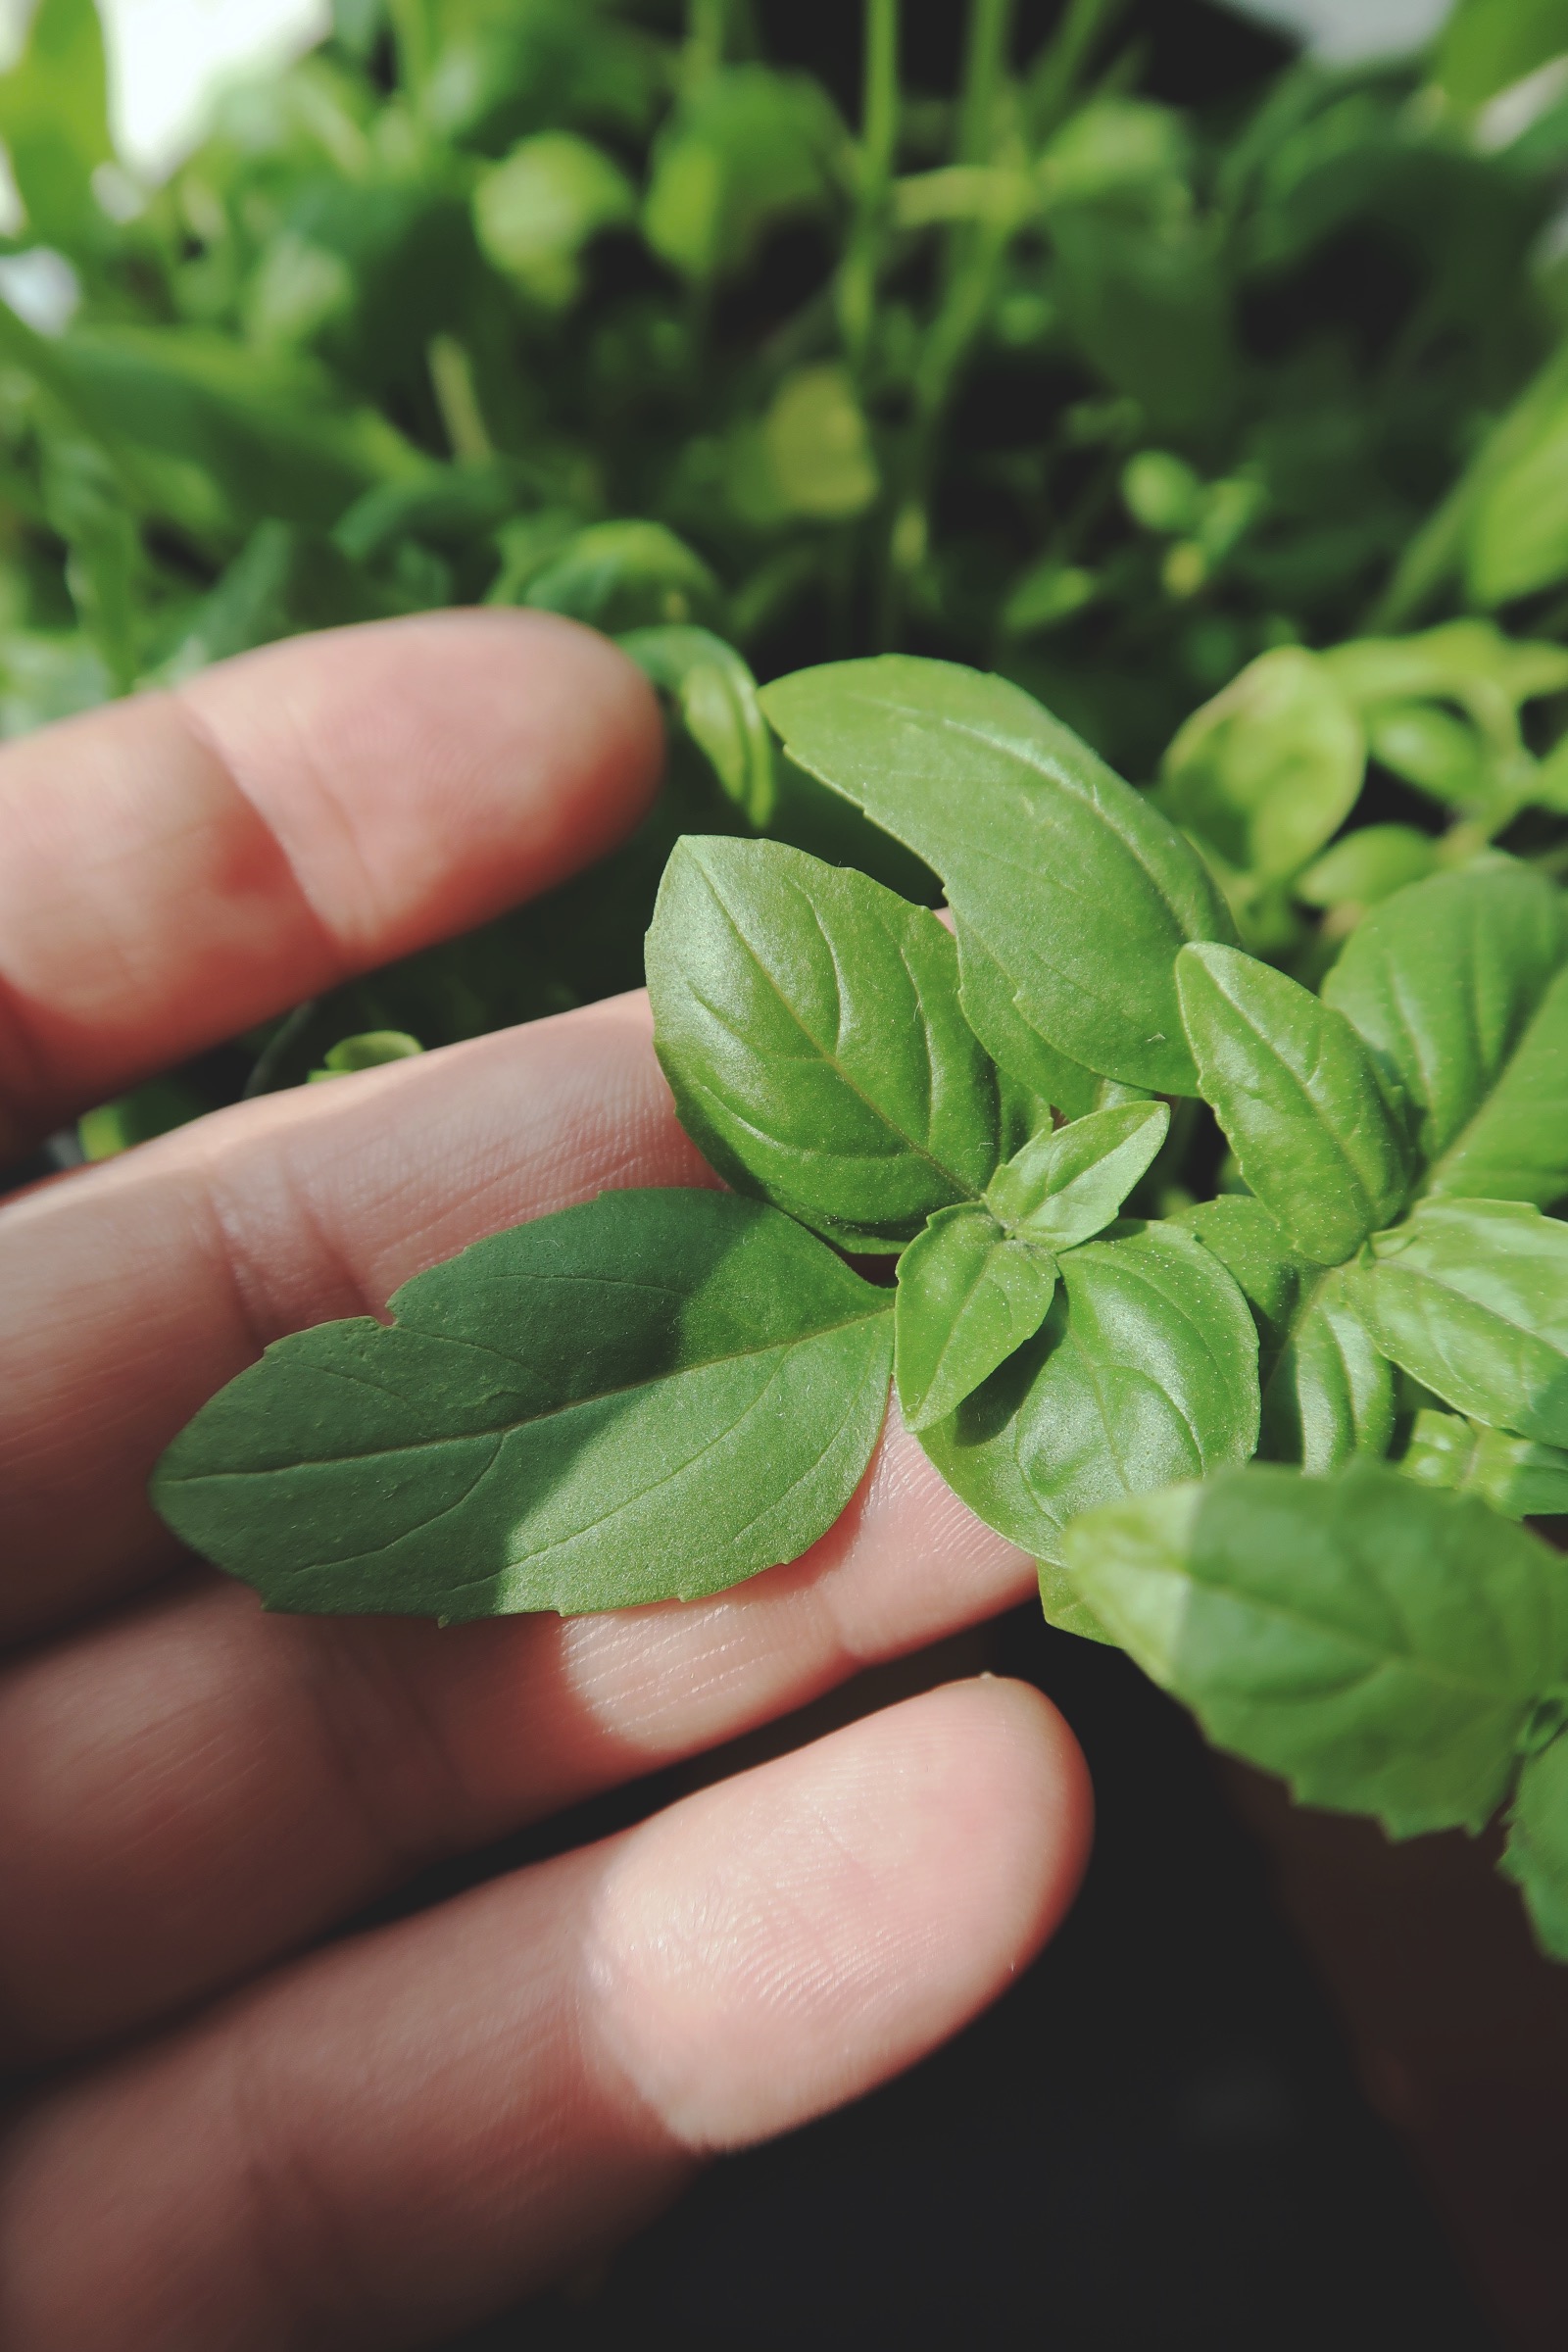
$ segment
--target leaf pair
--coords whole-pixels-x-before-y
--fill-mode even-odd
[[[1045,1320],[1056,1286],[1059,1256],[1109,1224],[1155,1155],[1168,1128],[1169,1112],[1162,1102],[1103,1108],[1055,1132],[1045,1131],[995,1172],[982,1205],[948,1208],[935,1216],[900,1258],[896,1323],[896,1380],[906,1424],[918,1433],[950,1414],[1035,1333]]]

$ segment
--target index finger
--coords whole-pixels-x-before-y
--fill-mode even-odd
[[[662,752],[657,705],[639,671],[603,638],[551,614],[493,610],[426,614],[298,638],[223,663],[173,693],[149,694],[48,729],[0,755],[0,1162],[70,1113],[346,977],[485,919],[587,863],[632,825],[653,793]]]

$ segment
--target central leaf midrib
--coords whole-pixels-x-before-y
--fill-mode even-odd
[[[891,1302],[793,1336],[710,1356],[639,1379],[601,1389],[535,1413],[526,1413],[452,1436],[412,1440],[356,1452],[342,1452],[279,1465],[199,1472],[177,1483],[193,1485],[209,1480],[272,1477],[300,1470],[330,1469],[347,1463],[375,1461],[509,1436],[618,1396],[638,1394],[687,1375],[720,1365],[744,1362],[858,1327],[891,1312]],[[394,1392],[334,1364],[317,1363],[311,1370],[388,1397]]]

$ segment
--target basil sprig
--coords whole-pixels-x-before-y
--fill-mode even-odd
[[[1394,1835],[1480,1822],[1511,1802],[1507,1865],[1548,1948],[1568,1953],[1568,1569],[1518,1519],[1568,1505],[1568,1227],[1544,1211],[1568,1192],[1568,910],[1555,882],[1494,850],[1393,891],[1356,927],[1321,995],[1236,946],[1225,903],[1190,841],[1013,685],[904,657],[802,672],[761,698],[793,758],[922,857],[947,886],[955,928],[872,879],[772,840],[687,837],[669,858],[646,948],[657,1049],[683,1122],[731,1190],[621,1192],[488,1239],[403,1287],[389,1322],[332,1323],[282,1341],[208,1404],[164,1457],[153,1496],[180,1535],[280,1608],[474,1616],[534,1608],[580,1610],[714,1592],[799,1554],[833,1523],[865,1472],[894,1386],[904,1420],[945,1479],[984,1521],[1038,1559],[1047,1615],[1071,1631],[1118,1643],[1194,1708],[1212,1739],[1286,1778],[1309,1801],[1373,1812]],[[1238,1189],[1195,1201],[1184,1180],[1229,1144]],[[893,1285],[870,1282],[841,1252],[896,1259]],[[1202,809],[1241,757],[1228,736]]]

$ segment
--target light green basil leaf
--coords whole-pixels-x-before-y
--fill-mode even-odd
[[[763,689],[762,708],[796,760],[924,858],[942,876],[954,914],[1008,977],[1018,1014],[1076,1063],[1126,1083],[1172,1095],[1194,1093],[1197,1081],[1181,1025],[1172,969],[1176,953],[1188,939],[1233,939],[1235,927],[1213,880],[1175,827],[1020,688],[957,665],[899,655],[800,671]]]
[[[1381,1459],[1388,1451],[1395,1428],[1396,1398],[1393,1367],[1347,1298],[1343,1269],[1319,1271],[1294,1318],[1288,1337],[1267,1373],[1263,1388],[1260,1452],[1267,1458],[1297,1465],[1311,1474],[1323,1475],[1342,1468],[1357,1455]]]
[[[744,270],[765,232],[783,220],[821,212],[833,200],[835,165],[845,142],[842,125],[823,87],[804,74],[779,74],[755,63],[709,72],[691,83],[657,139],[643,223],[648,241],[662,260],[693,281],[704,282]]]
[[[892,1334],[888,1299],[788,1218],[732,1195],[670,1190],[622,1192],[489,1238],[406,1284],[392,1298],[389,1328],[364,1317],[317,1326],[275,1344],[203,1409],[165,1454],[153,1481],[154,1502],[183,1541],[257,1588],[269,1606],[301,1612],[400,1612],[463,1619],[544,1607],[572,1612],[712,1592],[801,1552],[835,1521],[862,1475],[885,1412]]]
[[[1524,703],[1568,686],[1568,649],[1545,641],[1523,641],[1505,635],[1493,621],[1470,616],[1407,636],[1358,639],[1330,648],[1320,658],[1357,708],[1365,711],[1378,705],[1455,702],[1498,747],[1517,738],[1517,715]]]
[[[1416,1412],[1396,1468],[1416,1483],[1475,1494],[1510,1519],[1568,1513],[1568,1450],[1537,1444],[1443,1409],[1423,1408]]]
[[[1487,1111],[1568,953],[1568,901],[1549,879],[1514,860],[1494,857],[1462,871],[1439,874],[1399,892],[1367,916],[1353,933],[1324,984],[1324,1000],[1351,1021],[1416,1113],[1415,1139],[1421,1158],[1432,1168],[1432,1190],[1453,1192],[1444,1155],[1465,1162],[1467,1129]],[[1538,1096],[1529,1104],[1533,1128],[1550,1127],[1551,1104]],[[1568,1072],[1564,1071],[1561,1157],[1568,1185]],[[1472,1190],[1469,1197],[1514,1198],[1506,1186]]]
[[[1568,1227],[1523,1202],[1431,1201],[1420,1204],[1406,1223],[1373,1239],[1371,1261],[1346,1270],[1347,1294],[1385,1352],[1439,1398],[1482,1422],[1555,1446],[1568,1445]]]
[[[1409,884],[1425,878],[1436,869],[1439,846],[1433,838],[1408,825],[1386,824],[1361,827],[1336,843],[1296,879],[1293,895],[1306,905],[1325,908],[1348,905],[1376,906]]]
[[[1205,944],[1184,948],[1176,964],[1182,1010],[1206,1100],[1211,1103],[1247,1182],[1298,1251],[1327,1265],[1341,1261],[1399,1207],[1407,1181],[1406,1151],[1367,1049],[1348,1020],[1290,978],[1232,948]]]
[[[1326,665],[1305,648],[1286,646],[1264,653],[1184,724],[1164,756],[1160,802],[1174,820],[1211,845],[1230,868],[1268,879],[1285,879],[1298,871],[1339,828],[1359,796],[1367,750],[1357,715]]]
[[[582,251],[596,234],[634,220],[638,202],[628,177],[602,148],[566,130],[554,128],[522,140],[499,163],[481,171],[473,196],[474,222],[479,244],[492,263],[537,302],[553,311],[566,308],[578,297],[583,283]]]
[[[994,1216],[1028,1240],[1054,1250],[1065,1250],[1085,1241],[1111,1222],[1159,1151],[1169,1129],[1169,1108],[1164,1102],[1131,1104],[1095,1111],[1054,1131],[1039,1133],[994,1174],[985,1196]]]
[[[1444,805],[1485,817],[1508,808],[1513,796],[1494,751],[1472,723],[1436,705],[1411,702],[1376,706],[1367,715],[1368,746],[1376,760],[1394,774]]]
[[[1258,1428],[1257,1338],[1247,1302],[1223,1266],[1190,1235],[1170,1223],[1150,1223],[1077,1249],[1060,1260],[1060,1284],[1044,1328],[947,1419],[922,1432],[920,1441],[943,1477],[982,1519],[1040,1559],[1060,1560],[1061,1531],[1077,1513],[1109,1498],[1141,1492],[1249,1458]]]
[[[1064,1568],[1053,1561],[1041,1560],[1038,1565],[1038,1585],[1043,1614],[1048,1623],[1058,1629],[1111,1647],[1119,1646],[1073,1586]]]
[[[1080,1521],[1066,1539],[1069,1575],[1089,1604],[1154,1681],[1187,1701],[1213,1742],[1288,1779],[1300,1801],[1376,1814],[1395,1838],[1456,1825],[1478,1830],[1507,1790],[1518,1742],[1540,1694],[1561,1680],[1568,1660],[1568,1569],[1543,1542],[1473,1501],[1420,1490],[1385,1466],[1360,1463],[1332,1481],[1260,1465],[1109,1506]]]
[[[1055,1287],[1056,1265],[1050,1251],[1008,1235],[983,1208],[957,1206],[938,1212],[899,1260],[895,1327],[896,1379],[906,1426],[917,1431],[948,1415],[1042,1326]]]
[[[1101,1079],[1045,1040],[1022,1016],[1014,1000],[1011,981],[976,936],[962,922],[956,925],[959,958],[960,999],[967,1021],[1005,1078],[1013,1081],[1032,1101],[1055,1109],[1068,1119],[1076,1119],[1096,1107]],[[1039,1120],[1031,1120],[1025,1133],[1032,1133]]]
[[[308,1072],[308,1081],[319,1082],[421,1055],[425,1050],[419,1040],[408,1032],[392,1029],[359,1032],[338,1041],[323,1054],[321,1065]]]
[[[937,918],[856,871],[832,867],[783,844],[689,837],[679,842],[664,872],[646,952],[658,1050],[685,1127],[721,1174],[841,1243],[871,1250],[900,1248],[939,1209],[981,1195],[998,1159],[998,1097],[994,1072],[958,1008],[956,947]]]
[[[1550,1957],[1568,1962],[1568,1736],[1559,1735],[1541,1751],[1526,1758],[1508,1815],[1508,1841],[1499,1868],[1520,1886],[1539,1946]]]
[[[760,710],[755,679],[746,662],[725,641],[705,629],[688,626],[668,626],[628,631],[617,642],[658,687],[675,699],[687,733],[708,759],[725,794],[759,830],[767,827],[778,798],[773,740]]]
[[[32,242],[89,252],[105,240],[107,221],[93,194],[92,173],[115,157],[109,122],[106,59],[100,14],[94,0],[41,0],[36,9],[13,22],[27,28],[22,54],[0,77],[0,131]]]
[[[561,612],[612,633],[658,625],[684,624],[713,616],[720,602],[718,584],[708,564],[662,523],[629,518],[593,524],[575,534],[531,576],[521,599],[526,605]]]

